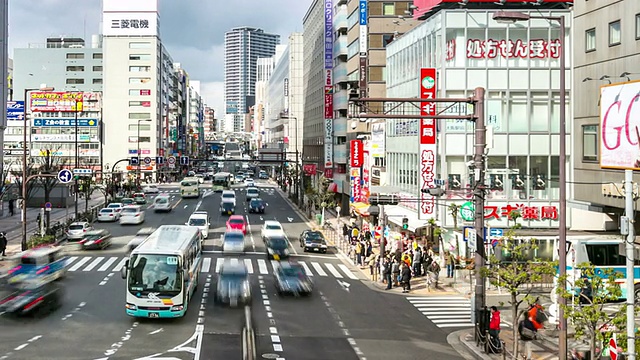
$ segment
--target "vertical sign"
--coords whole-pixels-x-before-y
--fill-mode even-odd
[[[361,186],[361,178],[360,176],[361,172],[359,166],[358,168],[351,168],[350,173],[350,183],[351,187],[350,202],[357,202],[360,200]]]
[[[359,0],[359,76],[359,92],[360,98],[366,98],[367,94],[367,59],[368,37],[368,17],[367,0]]]
[[[435,187],[436,171],[436,155],[437,151],[436,138],[436,119],[421,119],[419,127],[420,176],[419,181],[419,189],[427,189]],[[436,68],[422,68],[420,71],[420,91],[419,95],[421,99],[431,99],[436,97]],[[435,198],[428,194],[421,193],[420,194],[421,199],[418,214],[420,219],[432,218],[436,215],[435,206]],[[420,111],[422,116],[436,116],[436,103],[430,102],[421,102],[421,107]]]
[[[325,79],[324,88],[325,92],[324,113],[325,124],[324,145],[324,173],[326,178],[333,178],[333,100],[333,83],[332,79],[333,57],[333,0],[324,0],[324,14],[325,18],[324,25],[324,39]]]
[[[363,142],[360,140],[350,140],[350,165],[352,168],[359,167],[363,165]]]
[[[369,198],[370,192],[369,190],[370,186],[370,174],[371,164],[370,160],[371,158],[370,154],[371,148],[371,142],[367,140],[363,142],[363,152],[362,175],[361,173],[362,183],[360,192],[361,202],[367,202]]]

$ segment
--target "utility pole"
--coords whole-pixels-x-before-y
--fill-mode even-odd
[[[476,281],[475,288],[475,297],[474,302],[476,315],[481,310],[485,308],[485,281],[480,270],[485,267],[485,245],[484,222],[485,180],[485,166],[484,162],[486,143],[485,108],[484,104],[485,100],[485,88],[476,88],[474,92],[475,108],[474,106],[475,128],[474,159],[474,196],[475,218],[474,225],[476,233],[475,276]],[[478,323],[478,317],[476,316],[476,323]]]
[[[79,167],[78,137],[79,128],[78,125],[78,102],[77,93],[75,93],[74,118],[74,152],[75,158],[74,169],[78,169]],[[78,217],[78,198],[79,186],[78,182],[79,176],[73,173],[74,177],[74,195],[75,199],[74,204],[74,220],[77,221]]]
[[[626,301],[627,305],[626,309],[627,315],[626,323],[627,333],[627,358],[630,360],[636,360],[635,339],[635,313],[634,265],[635,256],[634,251],[635,232],[633,188],[633,170],[625,170],[625,209],[628,225],[628,230],[625,247],[626,253]]]

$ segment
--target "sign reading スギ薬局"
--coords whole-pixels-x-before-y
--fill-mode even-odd
[[[437,150],[436,139],[437,134],[436,129],[436,119],[424,118],[420,120],[419,129],[419,164],[420,168],[419,177],[419,188],[422,190],[435,187],[436,171],[436,154]],[[420,71],[420,93],[419,95],[421,99],[431,99],[436,98],[436,68],[422,68]],[[420,198],[418,215],[420,219],[428,219],[435,217],[435,198],[429,194],[421,193]],[[436,116],[436,103],[432,102],[421,102],[421,107],[420,111],[422,116]]]
[[[640,100],[640,81],[609,85],[601,87],[600,106],[600,166],[604,168],[640,170]]]

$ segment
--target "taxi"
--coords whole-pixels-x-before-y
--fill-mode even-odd
[[[141,192],[139,193],[135,193],[134,192],[133,197],[135,204],[140,205],[145,205],[147,202],[146,198],[145,193]]]

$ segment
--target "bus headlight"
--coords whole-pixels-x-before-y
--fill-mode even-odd
[[[137,306],[133,304],[127,303],[125,307],[126,307],[127,310],[135,311],[137,310]]]
[[[171,311],[182,311],[184,308],[184,306],[182,305],[176,305],[171,307]]]

